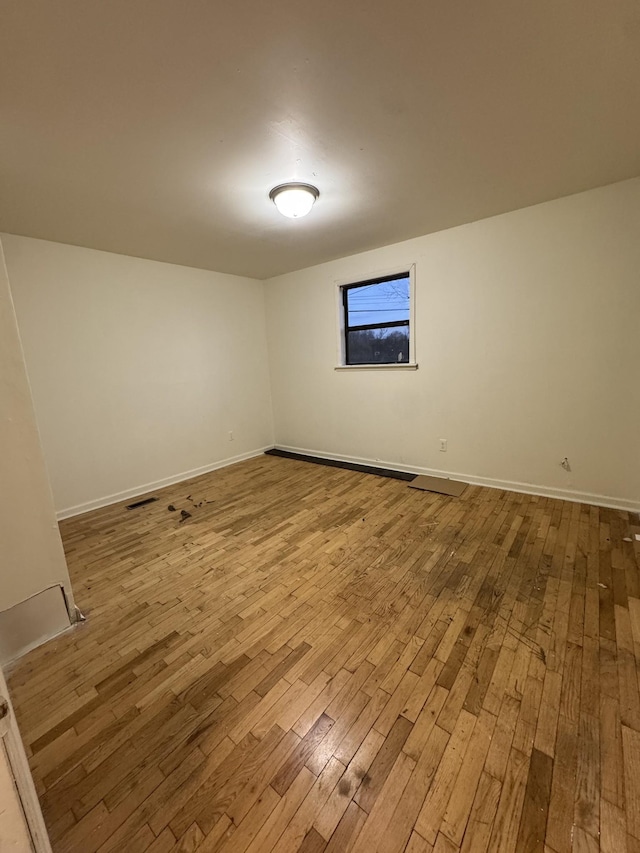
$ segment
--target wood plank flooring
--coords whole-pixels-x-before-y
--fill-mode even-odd
[[[402,853],[534,853],[640,852],[640,579],[636,547],[637,515],[471,486],[460,499],[411,490],[404,482],[265,456],[162,490],[159,502],[129,512],[120,504],[61,523],[77,601],[88,622],[25,657],[10,675],[13,697],[55,852],[212,853]]]

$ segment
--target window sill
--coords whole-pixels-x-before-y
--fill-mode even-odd
[[[336,365],[334,369],[337,371],[370,370],[418,370],[418,363],[395,363],[393,364],[373,364],[351,365]]]

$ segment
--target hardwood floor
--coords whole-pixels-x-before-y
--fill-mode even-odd
[[[265,456],[160,491],[160,501],[130,512],[120,504],[61,523],[77,600],[88,622],[27,656],[10,676],[13,696],[55,851],[282,853],[431,853],[640,851],[640,583],[636,515],[470,486],[460,499],[411,490],[404,482]]]

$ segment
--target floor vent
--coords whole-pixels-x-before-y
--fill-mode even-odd
[[[126,506],[126,509],[131,510],[144,506],[157,501],[159,499],[156,497],[151,497],[138,501]]]

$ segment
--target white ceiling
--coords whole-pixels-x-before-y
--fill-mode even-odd
[[[640,174],[640,4],[635,0],[315,0],[0,0],[0,230],[149,258],[261,278],[540,202]],[[273,185],[293,178],[317,184],[322,197],[306,220],[292,221],[279,215],[267,195]]]

